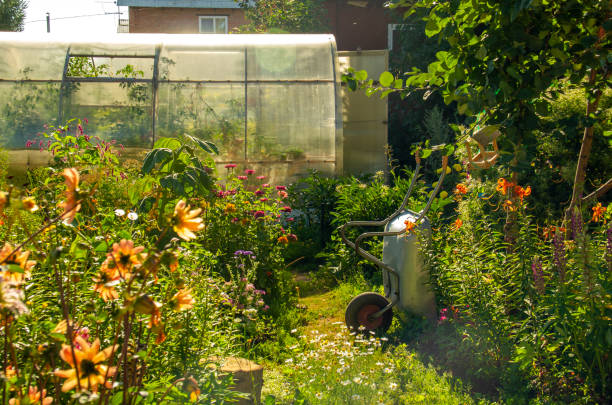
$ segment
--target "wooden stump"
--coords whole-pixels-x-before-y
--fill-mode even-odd
[[[241,405],[248,405],[259,404],[261,400],[261,392],[263,384],[263,367],[249,360],[242,358],[229,357],[220,362],[219,372],[233,375],[234,383],[230,388],[235,391],[248,394],[250,395],[249,399],[242,399],[235,403]]]

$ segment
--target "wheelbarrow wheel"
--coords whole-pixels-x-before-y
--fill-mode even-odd
[[[392,320],[392,309],[390,308],[377,318],[371,316],[388,305],[389,301],[383,296],[379,294],[370,292],[366,292],[354,297],[348,305],[345,314],[345,322],[350,331],[373,331],[377,333],[383,333],[387,331],[391,324]]]

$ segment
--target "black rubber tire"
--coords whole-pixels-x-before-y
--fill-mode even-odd
[[[379,310],[387,306],[390,302],[385,297],[379,294],[371,292],[365,292],[353,298],[348,305],[345,312],[345,322],[350,331],[360,332],[360,326],[363,332],[373,331],[379,334],[386,332],[390,326],[392,322],[393,313],[391,308],[381,315],[381,322],[373,328],[372,325],[365,324],[359,320],[359,315],[362,310],[371,310],[372,306],[376,306]]]

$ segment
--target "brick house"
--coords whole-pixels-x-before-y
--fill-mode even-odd
[[[117,0],[117,6],[129,6],[129,33],[179,33],[183,34],[204,33],[229,33],[234,28],[247,23],[244,12],[236,1],[232,0]],[[390,48],[394,18],[390,11],[383,7],[384,0],[327,0],[326,4],[331,32],[336,38],[338,49],[344,51],[384,49]]]

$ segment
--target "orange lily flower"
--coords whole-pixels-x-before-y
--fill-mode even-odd
[[[464,184],[460,183],[458,185],[457,183],[455,190],[454,189],[455,194],[463,195],[467,194],[468,190],[467,188]]]
[[[405,222],[406,228],[405,230],[406,234],[413,232],[414,226],[415,228],[415,223],[410,220],[406,220]]]
[[[592,219],[593,222],[599,222],[603,217],[607,209],[605,206],[604,208],[600,202],[596,206],[592,207],[593,212]]]
[[[463,221],[459,218],[457,218],[454,222],[453,226],[453,230],[456,231],[463,225]]]
[[[516,185],[513,183],[509,182],[505,179],[504,178],[500,178],[497,182],[496,190],[500,192],[502,195],[506,195],[508,188],[512,188]]]
[[[515,186],[514,189],[514,193],[519,199],[522,205],[523,199],[523,198],[530,195],[531,193],[531,188],[532,187],[528,186],[524,188],[520,186]]]

